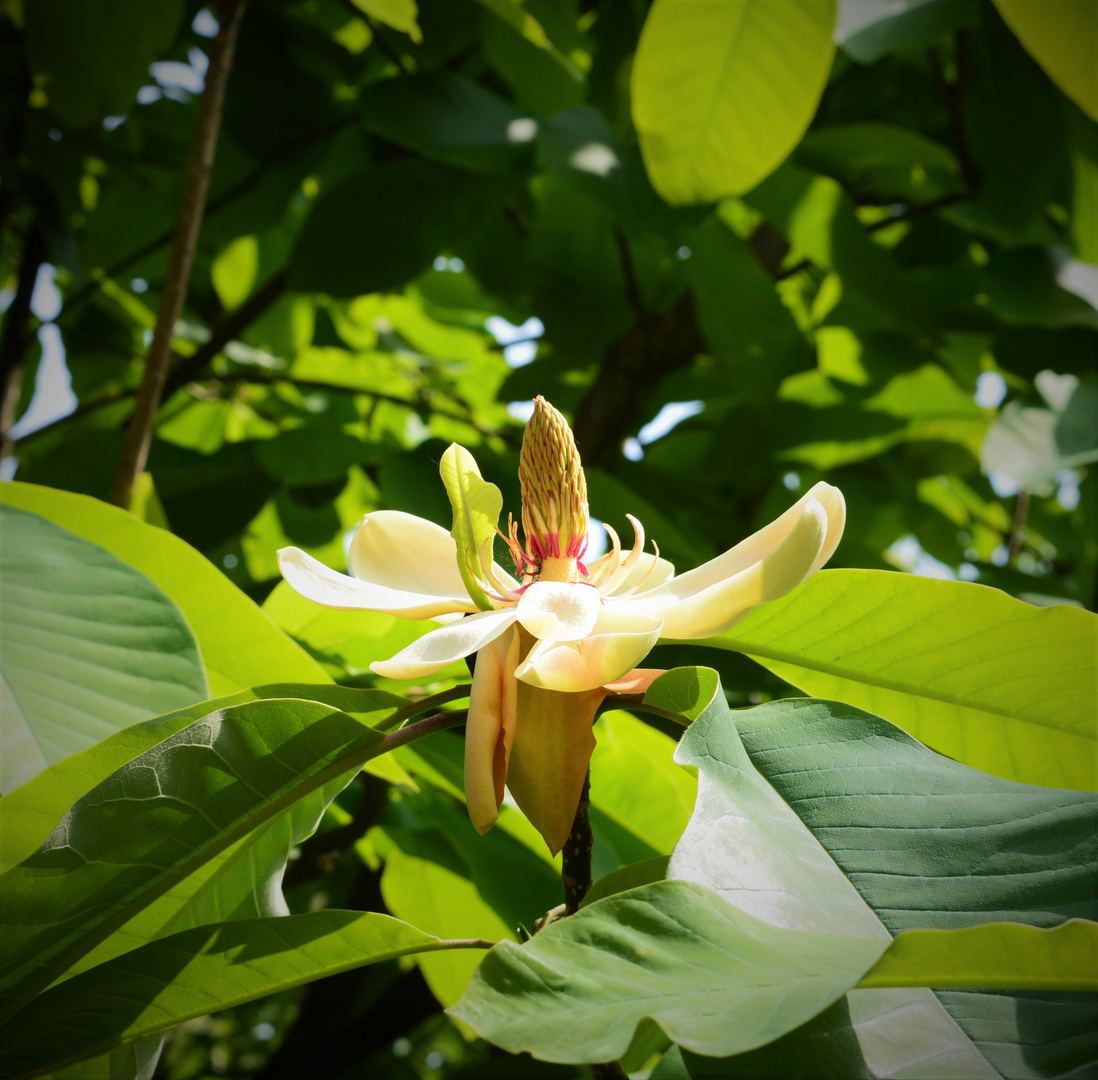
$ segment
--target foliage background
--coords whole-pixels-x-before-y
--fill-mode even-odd
[[[593,514],[625,535],[633,512],[680,570],[704,561],[772,518],[820,478],[846,493],[849,527],[831,566],[893,568],[993,585],[1034,604],[1075,603],[1094,610],[1098,548],[1094,484],[1098,339],[1098,126],[1027,51],[990,1],[930,0],[905,17],[863,21],[876,0],[840,5],[836,50],[809,127],[774,174],[733,176],[722,186],[642,160],[630,90],[645,0],[252,0],[243,21],[199,251],[139,511],[204,552],[344,685],[373,686],[368,666],[422,631],[386,616],[319,615],[278,584],[275,549],[292,543],[343,570],[348,533],[366,511],[388,507],[451,523],[437,461],[451,440],[469,447],[515,511],[523,405],[540,392],[571,416],[587,470]],[[215,18],[192,0],[5,1],[1,23],[0,175],[4,476],[107,498],[157,306]],[[516,1062],[464,1036],[437,1010],[473,960],[442,955],[367,968],[187,1025],[171,1039],[157,1075],[320,1075],[315,1046],[322,1042],[329,1075],[489,1075]],[[410,796],[367,776],[347,790],[289,869],[286,894],[294,912],[335,906],[399,912],[443,896],[456,920],[496,919],[477,891],[503,860],[516,858],[553,904],[552,868],[505,832],[473,855],[446,784]],[[644,842],[596,816],[603,870],[670,849],[694,798],[669,764],[654,779],[668,790]],[[794,126],[802,68],[790,62],[788,95],[741,77],[745,99],[713,106],[760,146]],[[740,654],[661,646],[652,663],[716,666],[733,705],[800,693]],[[646,752],[605,723],[600,752],[641,768]],[[529,1074],[573,1075],[576,1070],[525,1062]]]

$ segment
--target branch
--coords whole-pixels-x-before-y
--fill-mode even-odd
[[[286,292],[287,272],[283,270],[273,276],[262,289],[229,315],[214,329],[209,340],[190,357],[182,358],[166,378],[163,395],[165,401],[176,391],[201,376],[212,361],[230,341],[234,340],[250,325],[273,305]]]
[[[353,0],[342,0],[343,6],[355,17],[365,22],[369,28],[380,48],[403,75],[410,74],[403,59],[388,40],[374,19],[356,5]]]
[[[210,217],[254,188],[273,166],[293,157],[296,153],[318,140],[333,134],[354,122],[355,116],[348,116],[331,124],[306,132],[263,158],[247,176],[206,205],[205,216]],[[175,235],[174,230],[168,230],[135,249],[101,272],[92,280],[66,298],[64,305],[56,321],[61,322],[78,306],[97,292],[105,281],[113,279],[170,243]]]
[[[578,911],[580,903],[592,885],[592,866],[593,834],[589,818],[590,798],[590,771],[588,770],[583,782],[579,802],[571,830],[562,852],[562,885],[565,898],[565,915],[571,915]]]
[[[0,450],[0,459],[8,456],[12,445],[7,432],[15,422],[21,391],[24,354],[28,337],[27,328],[31,318],[31,303],[39,270],[47,254],[46,239],[36,222],[32,222],[28,230],[16,293],[4,316],[3,332],[0,338]]]
[[[152,438],[153,426],[168,374],[174,326],[182,311],[187,291],[217,144],[226,87],[231,67],[237,34],[247,0],[227,0],[219,12],[221,19],[219,32],[209,52],[209,64],[182,199],[179,220],[157,319],[134,412],[127,430],[126,440],[110,501],[124,508],[129,508],[134,483],[145,467]]]

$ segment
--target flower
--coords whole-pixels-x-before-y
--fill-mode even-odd
[[[586,482],[573,436],[563,416],[540,397],[525,431],[520,460],[524,545],[512,518],[504,535],[496,526],[503,501],[496,487],[483,481],[470,454],[455,444],[444,455],[441,470],[456,512],[453,531],[397,510],[368,513],[352,539],[349,556],[352,577],[336,573],[297,548],[281,549],[278,563],[287,582],[302,595],[326,606],[384,612],[410,619],[445,621],[390,659],[370,665],[377,674],[398,679],[423,678],[476,653],[466,733],[465,788],[470,817],[482,834],[496,821],[506,786],[555,854],[568,837],[595,742],[591,727],[596,710],[609,689],[641,689],[650,678],[635,669],[659,639],[700,640],[727,631],[759,604],[783,596],[818,570],[833,554],[843,531],[845,508],[840,490],[820,482],[779,518],[710,562],[677,577],[670,562],[646,551],[643,525],[628,515],[636,540],[627,553],[609,525],[610,551],[586,565],[589,534]],[[498,534],[508,544],[517,579],[492,559],[492,538]]]

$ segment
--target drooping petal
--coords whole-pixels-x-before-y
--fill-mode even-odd
[[[517,606],[518,619],[523,628],[536,638],[549,641],[574,640],[587,636],[595,624],[600,612],[600,597],[598,591],[589,585],[547,581],[539,581],[530,585],[522,595]]]
[[[410,619],[426,619],[448,614],[475,611],[475,606],[466,594],[432,593],[425,587],[420,590],[407,591],[361,580],[334,571],[298,548],[289,547],[278,550],[278,561],[283,577],[297,592],[309,599],[329,607],[345,609],[378,611]]]
[[[482,612],[454,622],[425,634],[388,660],[375,662],[370,665],[372,671],[387,678],[402,679],[415,679],[430,675],[469,655],[482,649],[515,623],[516,611],[513,607],[500,610]]]
[[[470,694],[465,738],[464,783],[469,815],[476,829],[483,835],[496,821],[503,797],[517,714],[517,682],[513,674],[519,655],[519,637],[516,629],[512,626],[478,652]]]
[[[662,620],[638,612],[624,611],[608,605],[602,609],[590,636],[580,640],[561,642],[539,641],[516,669],[516,677],[529,686],[560,692],[577,693],[592,690],[621,678],[640,663],[656,643],[661,634]]]
[[[845,522],[845,503],[840,489],[820,481],[795,504],[775,520],[722,554],[702,565],[675,578],[672,583],[646,585],[638,592],[638,596],[648,593],[658,593],[665,590],[681,595],[700,591],[740,573],[778,548],[798,524],[809,502],[815,500],[827,515],[827,531],[825,540],[812,567],[813,572],[825,563],[834,552],[841,538]]]
[[[804,504],[797,521],[778,546],[753,563],[726,578],[698,588],[698,581],[707,582],[707,576],[691,577],[694,571],[649,592],[641,592],[618,602],[618,607],[663,619],[662,639],[695,639],[713,636],[728,629],[759,604],[785,595],[814,572],[829,535],[828,511],[816,499],[810,498]]]
[[[671,579],[675,572],[674,565],[669,561],[649,553],[643,553],[624,579],[610,592],[606,594],[608,598],[626,593],[637,587],[642,581],[644,590],[649,590]],[[606,561],[612,558],[614,552],[608,552],[591,563],[589,567],[593,580],[600,571],[604,573],[603,566]],[[624,557],[619,553],[619,562]]]
[[[348,560],[352,574],[359,580],[398,590],[453,596],[468,599],[457,565],[455,542],[447,531],[433,522],[400,511],[376,511],[365,516],[354,535],[348,552]]]
[[[595,713],[605,694],[601,689],[582,694],[563,694],[536,688],[518,681],[518,713],[508,772],[507,786],[525,815],[541,834],[554,855],[563,847],[568,837],[578,806],[583,782],[596,743],[592,729]]]

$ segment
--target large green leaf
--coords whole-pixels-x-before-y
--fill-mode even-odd
[[[17,482],[0,484],[0,502],[36,513],[104,548],[151,579],[179,606],[199,641],[213,695],[224,695],[247,687],[280,680],[322,684],[329,681],[322,668],[260,612],[254,603],[198,552],[168,532],[146,524],[125,511],[86,496]]]
[[[887,942],[777,928],[742,912],[705,887],[679,881],[661,881],[599,900],[570,917],[548,925],[523,946],[499,942],[480,965],[460,1003],[449,1010],[483,1037],[514,1053],[527,1051],[544,1060],[597,1062],[617,1059],[626,1051],[641,1020],[652,1018],[676,1043],[713,1056],[739,1052],[770,1042],[823,1010],[854,984],[858,972],[880,955]]]
[[[104,116],[129,112],[138,89],[149,80],[148,64],[162,57],[172,44],[185,8],[180,0],[169,0],[151,5],[139,0],[87,0],[75,5],[62,0],[38,0],[26,8],[27,51],[33,68],[44,84],[52,112],[69,126],[82,127],[99,122]]]
[[[871,570],[826,570],[787,596],[756,610],[738,626],[705,644],[743,651],[809,694],[845,701],[883,716],[935,749],[983,771],[1024,782],[1091,790],[1098,779],[1098,682],[1093,675],[1098,646],[1098,617],[1067,605],[1040,609],[985,586]]]
[[[1053,81],[1093,119],[1098,120],[1098,8],[1091,0],[1044,0],[1039,5],[1027,0],[995,0],[996,5],[1006,22]]]
[[[104,549],[35,514],[0,505],[0,714],[0,789],[8,791],[28,781],[45,767],[92,745],[121,728],[209,697],[198,644],[179,609],[153,582]]]
[[[632,72],[632,108],[646,166],[655,188],[671,204],[707,202],[749,190],[782,162],[808,128],[825,84],[833,53],[834,0],[655,0],[645,23]]]
[[[1043,990],[1098,991],[1098,923],[1075,918],[1055,928],[1043,929],[1016,923],[992,923],[959,930],[912,930],[901,933],[858,986],[865,987],[923,986],[939,987]]]
[[[830,855],[781,796],[754,767],[737,732],[738,722],[753,712],[731,713],[719,685],[691,670],[670,672],[654,683],[645,702],[664,710],[669,699],[688,702],[695,718],[676,751],[676,761],[699,769],[699,794],[695,812],[669,863],[668,878],[691,880],[714,889],[739,909],[778,927],[859,937],[888,944],[891,934]],[[813,1024],[831,1033],[837,1011],[857,1031],[846,1043],[837,1076],[860,1075],[865,1062],[888,1063],[881,1076],[923,1067],[930,1060],[957,1077],[991,1077],[996,1075],[928,989],[857,990]],[[763,1049],[722,1063],[731,1075],[755,1075],[752,1054],[769,1054]],[[777,1075],[793,1074],[792,1063],[781,1055]],[[783,702],[771,707],[780,712],[793,703]]]
[[[185,931],[138,949],[72,979],[40,996],[5,1030],[0,1077],[29,1077],[100,1052],[115,1044],[167,1030],[192,1017],[207,1014],[350,969],[423,951],[476,947],[472,941],[444,941],[381,913],[329,910],[277,919],[241,920]]]
[[[407,730],[385,736],[369,725],[320,703],[275,698],[222,709],[201,718],[126,764],[93,788],[74,805],[38,850],[0,878],[0,901],[7,929],[0,950],[0,999],[6,1016],[66,971],[97,944],[202,865],[304,797],[415,735]],[[394,714],[391,706],[382,702],[373,718],[375,725]]]
[[[835,702],[787,700],[736,713],[736,724],[751,761],[816,837],[872,909],[893,933],[924,928],[956,929],[1009,920],[1048,928],[1071,918],[1094,918],[1098,913],[1093,884],[1098,845],[1093,826],[1098,799],[1094,794],[1024,785],[989,776],[930,751],[881,718]],[[1098,1061],[1098,997],[1081,995],[999,994],[948,991],[936,995],[999,1073],[1014,1078],[1057,1077]],[[908,995],[929,991],[857,990],[848,995],[849,1009],[736,1064],[724,1074],[846,1078],[860,1073],[848,1056],[839,1055],[830,1071],[811,1067],[813,1040],[854,1039],[847,1046],[881,1065],[866,1075],[887,1077],[889,1064],[902,1065],[903,1046],[919,1046],[920,1023],[906,1003]],[[909,1038],[876,1044],[866,1014],[869,1004],[891,1002],[905,1012]],[[1043,973],[1041,967],[1018,975],[1020,979]],[[803,1054],[804,1071],[790,1065]],[[923,1050],[946,1045],[932,1039]]]

